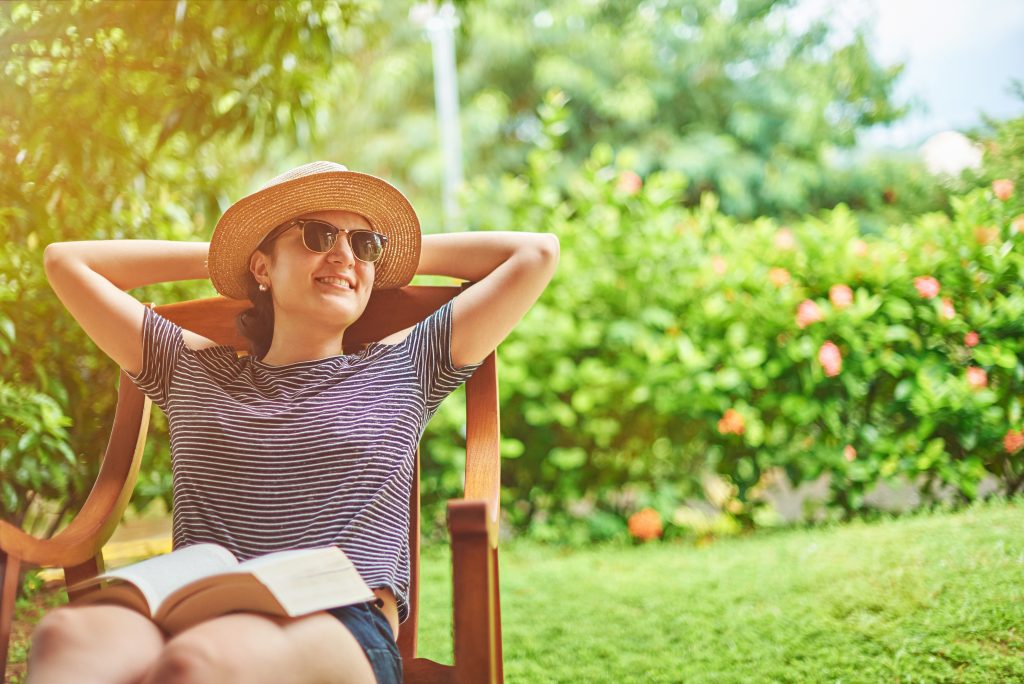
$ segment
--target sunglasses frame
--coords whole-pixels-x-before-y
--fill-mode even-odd
[[[360,228],[351,230],[339,228],[328,222],[321,219],[294,219],[268,235],[261,243],[261,247],[268,244],[293,228],[298,227],[302,229],[302,243],[305,248],[313,253],[324,254],[330,251],[337,242],[337,236],[328,250],[320,251],[311,248],[306,241],[305,228],[306,223],[320,223],[334,229],[336,234],[344,234],[355,259],[365,263],[376,263],[382,257],[388,242],[388,236],[373,230]],[[358,256],[352,242],[354,233],[369,233],[378,237],[382,243],[380,255],[374,260],[363,259]]]

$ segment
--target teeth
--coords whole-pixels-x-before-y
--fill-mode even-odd
[[[348,289],[352,289],[350,284],[347,281],[340,278],[332,277],[322,277],[316,279],[320,282],[331,284],[340,285]]]

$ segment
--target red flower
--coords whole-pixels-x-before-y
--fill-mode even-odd
[[[663,530],[661,516],[656,510],[648,507],[641,510],[631,515],[628,520],[628,528],[631,535],[636,539],[643,541],[647,541],[659,538],[662,534]]]
[[[840,309],[845,308],[852,303],[853,295],[852,291],[846,284],[836,284],[831,287],[829,293],[830,299],[833,305]]]
[[[813,300],[808,299],[800,303],[796,317],[797,326],[802,329],[815,322],[823,320],[823,316],[819,307]]]
[[[617,181],[617,189],[628,195],[634,195],[640,192],[643,186],[643,182],[640,176],[632,170],[621,171]]]
[[[826,341],[819,350],[818,355],[818,359],[828,377],[834,377],[839,374],[842,368],[842,359],[841,354],[837,346],[830,341]]]
[[[979,367],[972,366],[967,368],[966,374],[968,383],[972,389],[977,390],[985,388],[988,383],[987,374],[985,370]]]
[[[933,298],[939,294],[940,288],[939,282],[933,276],[920,276],[913,279],[913,283],[920,296],[929,299]]]
[[[1002,201],[1007,201],[1012,196],[1014,189],[1014,183],[1008,179],[996,179],[992,184],[993,191],[996,197]]]
[[[975,347],[979,342],[979,336],[977,332],[971,331],[965,335],[964,340],[964,344],[969,347]]]
[[[731,408],[726,410],[723,416],[718,422],[717,429],[722,434],[735,434],[740,435],[744,432],[745,426],[743,415]]]
[[[855,449],[852,445],[847,444],[844,448],[843,452],[845,458],[848,462],[852,462],[857,457],[857,453]]]
[[[769,272],[769,278],[774,285],[781,287],[790,281],[790,274],[785,268],[772,268]]]
[[[1003,444],[1007,453],[1011,455],[1024,448],[1024,431],[1009,429],[1003,439]]]

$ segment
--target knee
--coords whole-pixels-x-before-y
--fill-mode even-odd
[[[48,658],[58,651],[65,651],[88,648],[88,637],[92,632],[86,620],[75,608],[61,607],[47,613],[38,624],[32,634],[31,641],[31,656],[33,660],[44,659]]]
[[[207,640],[196,639],[185,637],[178,637],[167,644],[154,666],[151,680],[171,684],[183,684],[193,682],[232,681],[229,665],[219,654],[215,646]]]

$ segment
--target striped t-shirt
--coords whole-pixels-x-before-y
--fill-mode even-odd
[[[173,475],[173,542],[175,549],[204,541],[221,544],[242,560],[280,550],[339,545],[371,588],[388,587],[396,595],[400,621],[407,619],[410,570],[408,509],[416,448],[426,425],[443,400],[472,374],[480,363],[455,369],[450,357],[451,301],[421,322],[397,345],[373,343],[359,353],[273,366],[224,346],[193,350],[185,345],[180,327],[147,308],[143,324],[143,369],[132,381],[164,411],[168,419]]]

